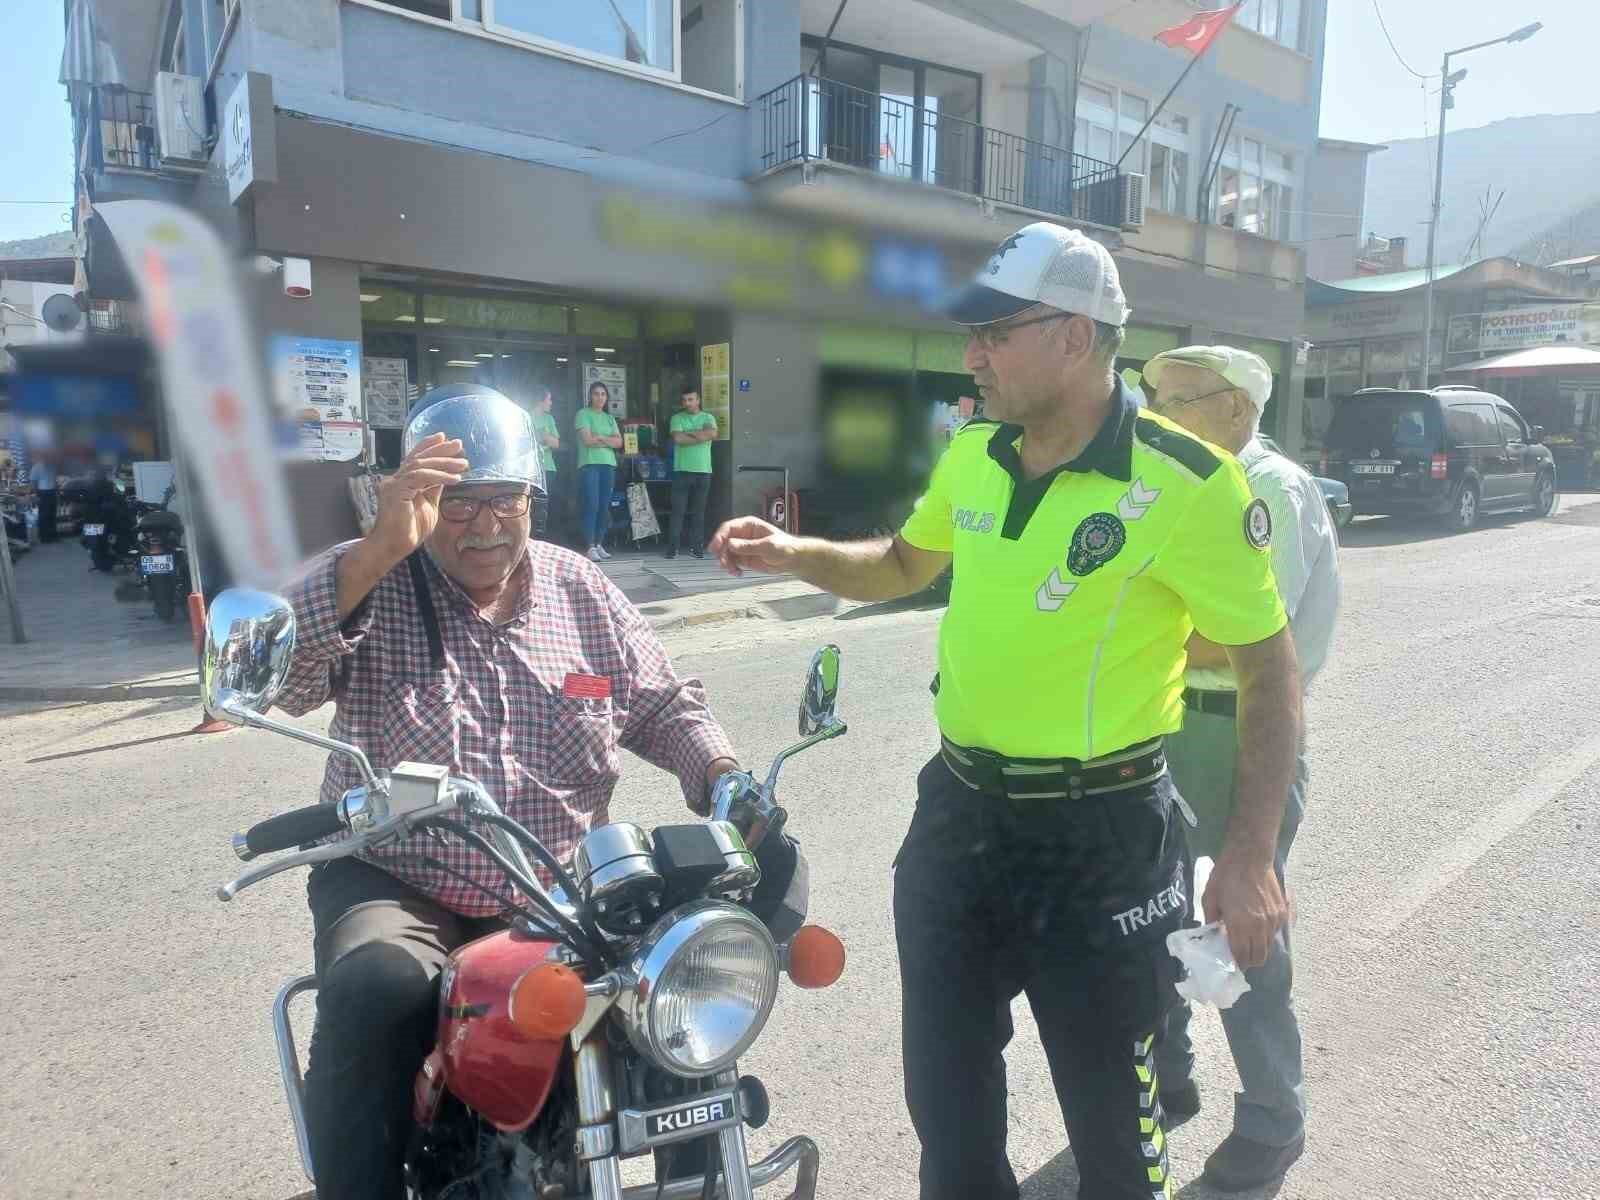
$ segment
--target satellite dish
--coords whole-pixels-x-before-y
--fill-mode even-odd
[[[50,329],[56,332],[69,332],[77,328],[82,320],[82,313],[70,294],[58,293],[46,299],[41,312],[43,323]]]

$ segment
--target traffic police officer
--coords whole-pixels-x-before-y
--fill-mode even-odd
[[[1256,433],[1273,384],[1267,363],[1249,351],[1223,346],[1191,346],[1157,355],[1144,368],[1144,379],[1155,391],[1152,408],[1208,442],[1237,455],[1253,495],[1265,505],[1272,527],[1271,559],[1277,586],[1291,623],[1302,679],[1307,686],[1328,655],[1341,594],[1337,543],[1323,494],[1306,470],[1265,446]],[[1246,973],[1250,990],[1220,1015],[1240,1081],[1231,1134],[1208,1159],[1202,1180],[1216,1190],[1233,1192],[1257,1189],[1282,1176],[1303,1152],[1305,1111],[1300,1031],[1291,1001],[1292,969],[1288,928],[1283,929],[1262,966]],[[1198,634],[1190,638],[1184,728],[1167,742],[1172,775],[1199,817],[1189,842],[1196,856],[1218,854],[1232,804],[1237,698],[1226,656]],[[1193,1063],[1187,1004],[1174,1010],[1157,1056],[1170,1123],[1187,1119],[1199,1111],[1199,1091],[1190,1079]],[[1303,746],[1285,804],[1273,862],[1280,881],[1305,808],[1307,773]]]
[[[919,775],[917,808],[896,862],[894,909],[903,988],[902,1044],[908,1109],[922,1144],[921,1195],[926,1200],[1017,1197],[1018,1185],[1006,1157],[1005,1047],[1011,1035],[1010,1001],[1026,992],[1057,1087],[1080,1177],[1080,1200],[1171,1195],[1153,1043],[1176,996],[1166,934],[1187,921],[1182,804],[1166,771],[1162,737],[1181,727],[1184,645],[1193,630],[1225,648],[1238,677],[1241,731],[1235,814],[1206,892],[1206,913],[1226,922],[1236,958],[1258,964],[1286,914],[1272,855],[1299,734],[1299,689],[1293,649],[1268,563],[1269,534],[1236,462],[1157,416],[1146,415],[1112,370],[1128,311],[1111,255],[1078,231],[1036,222],[1005,239],[950,314],[971,329],[966,358],[992,419],[966,425],[935,468],[926,494],[897,537],[847,544],[792,536],[754,517],[724,524],[710,544],[728,570],[786,570],[841,596],[874,601],[918,592],[953,562],[954,586],[939,638],[936,712],[943,744]]]

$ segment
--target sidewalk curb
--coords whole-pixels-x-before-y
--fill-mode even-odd
[[[187,684],[140,684],[92,686],[26,687],[0,687],[0,703],[13,702],[120,702],[181,697],[201,698],[199,681]]]

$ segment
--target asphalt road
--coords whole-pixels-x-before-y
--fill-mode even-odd
[[[1489,1197],[1528,1200],[1600,1196],[1589,1161],[1600,1064],[1600,878],[1592,845],[1600,825],[1600,505],[1543,522],[1498,521],[1461,538],[1386,522],[1360,523],[1346,541],[1344,616],[1333,658],[1312,694],[1312,804],[1291,864],[1311,1116],[1307,1154],[1277,1194],[1287,1197]],[[283,876],[223,906],[211,894],[234,866],[227,839],[236,828],[314,797],[321,753],[255,730],[187,737],[197,712],[180,701],[0,710],[0,821],[0,985],[9,1018],[0,1025],[0,1197],[235,1197],[277,1200],[303,1190],[274,1061],[268,1006],[278,984],[310,962],[302,881]],[[822,1143],[824,1197],[914,1197],[917,1149],[898,1092],[898,986],[889,916],[890,862],[910,813],[913,777],[934,743],[928,693],[938,610],[894,605],[811,617],[801,605],[790,622],[742,621],[681,631],[671,641],[681,665],[702,675],[741,752],[762,766],[790,733],[810,647],[828,639],[843,646],[846,737],[800,756],[786,772],[785,797],[813,862],[813,917],[841,933],[852,954],[844,980],[828,993],[787,992],[746,1067],[767,1081],[775,1114],[756,1147],[805,1131]],[[1011,1152],[1028,1197],[1073,1196],[1075,1180],[1047,1070],[1023,1004],[1011,1052]],[[1234,1078],[1214,1013],[1199,1019],[1205,1111],[1171,1138],[1174,1170],[1186,1182],[1226,1131]],[[647,823],[674,815],[676,787],[637,763],[612,811]]]

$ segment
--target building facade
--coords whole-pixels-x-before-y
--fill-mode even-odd
[[[80,221],[88,282],[95,295],[130,295],[131,284],[92,207],[119,198],[156,195],[200,207],[249,254],[309,263],[305,295],[286,295],[287,270],[261,289],[261,315],[276,334],[339,344],[408,395],[446,381],[484,379],[524,402],[548,385],[563,429],[596,378],[647,446],[686,386],[699,386],[725,423],[715,450],[714,512],[754,512],[775,478],[753,467],[786,466],[800,488],[816,487],[833,437],[831,399],[870,384],[912,412],[971,399],[961,335],[930,314],[937,296],[976,268],[1004,235],[1041,217],[1077,225],[1113,249],[1134,311],[1122,367],[1189,340],[1227,342],[1262,352],[1277,379],[1267,427],[1292,447],[1302,427],[1305,199],[1316,138],[1326,0],[1253,0],[1146,130],[1140,131],[1189,58],[1151,40],[1201,7],[1181,0],[1118,7],[1095,0],[852,0],[576,0],[544,6],[492,0],[67,0],[68,30],[87,13],[116,62],[115,82],[96,55],[68,74],[79,139]],[[399,449],[392,408],[381,421],[373,408],[370,453],[391,465]],[[830,507],[821,493],[802,499],[802,523]],[[887,429],[891,441],[918,435],[910,418]]]
[[[1510,351],[1548,345],[1600,345],[1600,288],[1559,271],[1531,266],[1509,258],[1494,258],[1473,263],[1442,266],[1435,271],[1435,306],[1429,377],[1433,384],[1474,382],[1459,369]],[[1308,283],[1306,330],[1312,345],[1308,355],[1302,453],[1309,460],[1316,456],[1338,400],[1363,387],[1423,387],[1422,348],[1426,283],[1425,269]],[[1591,378],[1561,379],[1558,372],[1545,379],[1483,377],[1475,380],[1516,405],[1530,423],[1542,425],[1557,446],[1571,444],[1600,449],[1600,384]]]

